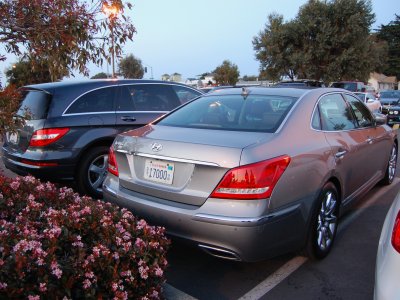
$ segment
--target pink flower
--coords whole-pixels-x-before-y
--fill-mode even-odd
[[[94,257],[99,257],[100,253],[100,248],[96,246],[92,248],[93,253]]]
[[[42,293],[43,292],[47,291],[47,288],[46,283],[40,283],[40,285],[39,289]]]
[[[36,295],[32,296],[34,295],[29,295],[28,298],[30,300],[40,300],[40,296]]]
[[[13,181],[10,185],[11,188],[16,191],[17,189],[18,191],[18,189],[20,185],[21,184],[17,181]]]
[[[137,229],[140,229],[138,230],[145,228],[147,226],[147,222],[144,220],[142,219],[138,221],[137,224]]]
[[[91,280],[85,279],[83,282],[83,286],[86,290],[87,289],[93,284],[89,281]]]
[[[7,284],[7,283],[0,282],[0,290],[6,289],[8,285]]]
[[[155,275],[159,277],[162,277],[163,273],[163,271],[160,267],[156,267],[155,270]]]

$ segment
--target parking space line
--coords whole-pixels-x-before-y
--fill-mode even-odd
[[[251,300],[260,298],[266,294],[286,278],[308,260],[306,257],[298,256],[292,259],[285,264],[272,274],[266,278],[266,279],[244,295],[239,300]]]

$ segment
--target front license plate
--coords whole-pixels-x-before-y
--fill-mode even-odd
[[[169,162],[168,163],[163,161],[146,159],[145,163],[144,178],[151,181],[167,184],[171,185],[173,181],[174,171],[174,164]]]

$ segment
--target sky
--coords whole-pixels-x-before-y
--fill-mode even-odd
[[[292,20],[297,14],[301,6],[305,4],[308,0],[223,0],[203,0],[199,1],[189,0],[129,0],[133,5],[132,9],[124,12],[129,16],[137,31],[133,40],[123,46],[123,56],[131,54],[142,60],[143,65],[147,67],[148,71],[143,78],[150,78],[152,69],[154,79],[160,79],[163,74],[180,73],[183,79],[190,78],[195,78],[200,74],[212,71],[224,61],[228,60],[237,65],[241,76],[248,75],[258,75],[259,63],[255,58],[255,54],[252,43],[253,38],[264,28],[269,14],[276,13],[283,15],[286,22]],[[400,0],[372,0],[372,7],[376,17],[372,30],[395,19],[395,14],[400,14]],[[5,84],[4,71],[12,65],[17,59],[9,55],[5,62],[0,62],[0,75],[2,79],[3,87]],[[105,64],[101,67],[89,65],[90,77],[100,72],[111,73],[111,67]],[[84,77],[75,71],[75,78],[80,79]]]

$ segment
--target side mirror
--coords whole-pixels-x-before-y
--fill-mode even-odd
[[[376,126],[383,125],[387,123],[387,116],[383,114],[379,113],[375,113],[372,115],[374,115]]]

